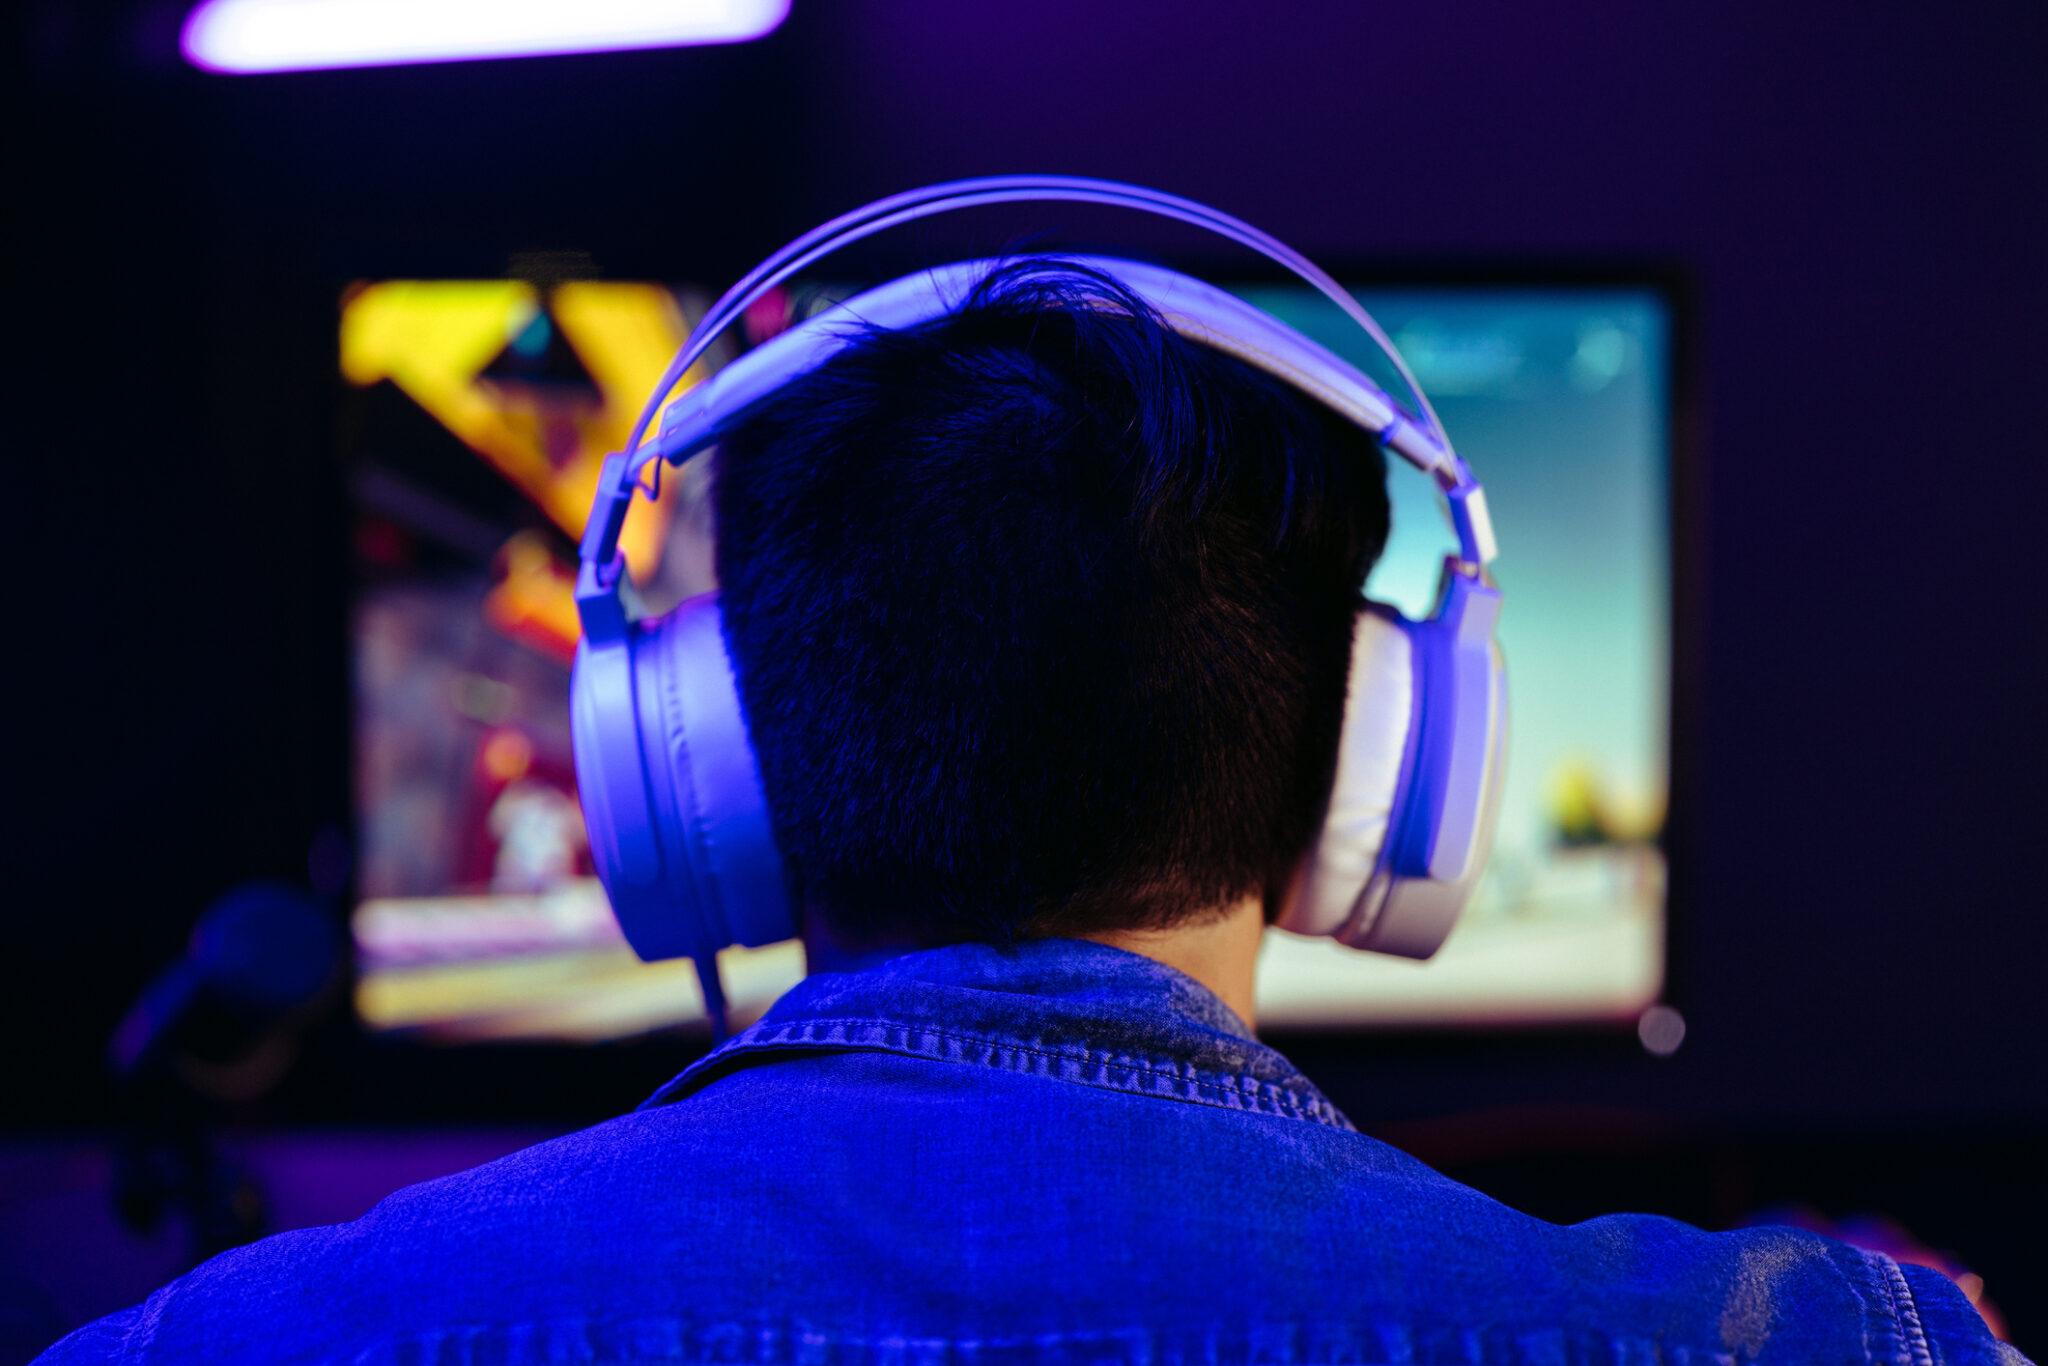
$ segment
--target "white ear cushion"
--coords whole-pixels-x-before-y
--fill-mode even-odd
[[[1415,700],[1412,643],[1402,624],[1375,610],[1361,610],[1356,621],[1344,719],[1332,795],[1322,833],[1302,862],[1300,874],[1276,922],[1282,928],[1308,935],[1335,935],[1349,920],[1378,867],[1406,755]]]

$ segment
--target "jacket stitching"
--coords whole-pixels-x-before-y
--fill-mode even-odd
[[[1212,1091],[1238,1098],[1250,1109],[1318,1122],[1351,1132],[1354,1127],[1324,1098],[1310,1099],[1280,1084],[1214,1073],[1186,1073],[1093,1050],[1063,1052],[954,1032],[931,1026],[918,1026],[854,1017],[834,1017],[779,1024],[764,1032],[757,1024],[659,1090],[649,1103],[658,1104],[677,1097],[670,1094],[698,1080],[720,1061],[740,1053],[765,1052],[788,1042],[803,1042],[887,1052],[942,1061],[973,1061],[945,1057],[936,1051],[917,1048],[910,1037],[918,1033],[957,1044],[1015,1052],[1064,1063],[1083,1063],[1172,1080],[1200,1091]],[[903,1036],[905,1042],[814,1038],[821,1027],[886,1031]],[[1080,1079],[1082,1084],[1139,1094],[1160,1094]]]
[[[970,1363],[991,1352],[1008,1362],[1023,1351],[1122,1348],[1113,1361],[1189,1360],[1189,1348],[1207,1359],[1268,1361],[1277,1366],[1326,1362],[1343,1366],[1393,1366],[1418,1359],[1448,1360],[1429,1349],[1457,1345],[1459,1361],[1491,1363],[1564,1360],[1555,1350],[1516,1350],[1531,1332],[1562,1348],[1577,1347],[1570,1360],[1644,1360],[1663,1366],[1736,1366],[1738,1359],[1725,1353],[1697,1354],[1653,1336],[1570,1333],[1551,1323],[1500,1325],[1489,1331],[1399,1320],[1376,1323],[1377,1348],[1365,1342],[1358,1323],[1342,1319],[1305,1323],[1194,1327],[1191,1333],[1151,1325],[1011,1334],[923,1334],[910,1331],[839,1331],[798,1321],[772,1324],[743,1320],[698,1320],[680,1316],[480,1320],[455,1324],[426,1333],[372,1338],[354,1354],[357,1361],[418,1358],[421,1345],[443,1351],[458,1345],[470,1354],[542,1328],[592,1335],[607,1345],[620,1330],[662,1329],[676,1353],[660,1359],[696,1363],[722,1362],[772,1366],[805,1361],[894,1362],[921,1360]],[[504,1360],[539,1360],[529,1348]]]
[[[1911,1286],[1894,1260],[1883,1253],[1871,1253],[1878,1267],[1882,1284],[1891,1307],[1895,1326],[1910,1355],[1913,1366],[1934,1366],[1934,1359],[1922,1325]]]
[[[799,1026],[782,1026],[773,1036],[743,1037],[725,1052],[766,1051],[786,1042],[830,1043],[952,1062],[907,1040],[901,1045],[880,1041],[791,1038],[792,1029],[807,1033],[817,1025],[887,1029],[907,1034],[920,1033],[958,1044],[1022,1053],[1059,1062],[1086,1063],[1175,1080],[1198,1089],[1234,1094],[1250,1102],[1264,1102],[1299,1117],[1321,1118],[1323,1108],[1278,1085],[1219,1074],[1188,1075],[1154,1065],[1117,1059],[1114,1055],[1091,1050],[1069,1053],[950,1032],[939,1028],[879,1023],[856,1018],[810,1020]]]

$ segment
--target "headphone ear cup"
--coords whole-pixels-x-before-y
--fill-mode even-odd
[[[643,959],[708,956],[733,943],[754,947],[793,937],[795,929],[766,803],[723,633],[716,593],[687,600],[660,618],[636,624],[620,644],[586,647],[579,655],[572,699],[579,783],[595,860],[627,940]]]
[[[1415,723],[1418,715],[1412,623],[1384,604],[1368,603],[1356,616],[1346,700],[1334,781],[1322,831],[1303,859],[1276,922],[1281,928],[1311,936],[1337,935],[1356,918],[1363,902],[1376,903],[1385,897],[1387,840],[1413,756]]]
[[[1477,884],[1491,851],[1504,784],[1508,726],[1505,667],[1489,621],[1477,636],[1457,622],[1440,617],[1414,625],[1421,715],[1408,787],[1396,812],[1385,861],[1389,877],[1377,905],[1361,905],[1359,917],[1338,932],[1339,939],[1355,948],[1419,959],[1431,958],[1449,936]]]
[[[1304,858],[1276,924],[1284,929],[1336,938],[1352,947],[1412,958],[1429,958],[1440,948],[1470,896],[1491,848],[1504,777],[1507,727],[1505,668],[1494,635],[1500,595],[1476,580],[1452,576],[1436,616],[1414,623],[1384,604],[1368,603],[1357,617],[1337,771],[1323,830]]]

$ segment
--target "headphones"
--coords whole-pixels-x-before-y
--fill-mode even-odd
[[[1336,776],[1323,830],[1303,860],[1276,923],[1299,934],[1332,936],[1351,947],[1427,959],[1448,936],[1491,846],[1503,775],[1507,723],[1505,669],[1495,636],[1501,599],[1488,571],[1497,551],[1482,488],[1450,444],[1427,397],[1378,323],[1325,272],[1281,242],[1216,209],[1146,188],[1086,178],[1011,176],[949,182],[880,200],[812,230],[747,273],[702,318],[658,384],[623,451],[606,457],[581,546],[576,600],[583,630],[570,687],[575,768],[594,863],[626,938],[642,959],[695,958],[714,1022],[724,1013],[712,959],[726,945],[763,946],[797,934],[714,592],[687,600],[662,616],[636,619],[617,539],[636,489],[656,497],[661,463],[679,464],[716,442],[725,422],[836,355],[860,324],[898,330],[945,318],[997,262],[977,260],[931,268],[869,290],[772,338],[661,407],[686,372],[760,296],[824,256],[882,230],[931,215],[1004,202],[1105,204],[1198,226],[1266,256],[1321,292],[1363,329],[1390,359],[1417,402],[1410,413],[1355,367],[1265,312],[1211,285],[1158,265],[1101,257],[1070,258],[1117,279],[1181,334],[1276,376],[1373,434],[1380,445],[1434,478],[1444,496],[1459,550],[1446,558],[1434,612],[1420,622],[1368,600],[1357,618]],[[658,410],[659,435],[641,444]]]

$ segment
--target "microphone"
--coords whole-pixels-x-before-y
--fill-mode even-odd
[[[145,989],[118,1026],[109,1044],[109,1061],[117,1081],[130,1085],[165,1067],[174,1067],[199,1089],[232,1099],[251,1092],[253,1078],[238,1075],[253,1063],[268,1060],[324,1000],[341,964],[339,938],[333,918],[308,894],[283,882],[255,881],[234,888],[210,905],[198,918],[185,955],[162,972]],[[260,1067],[259,1091],[276,1078],[271,1067]]]
[[[151,981],[117,1027],[107,1048],[121,1127],[115,1143],[114,1202],[125,1223],[146,1233],[175,1211],[188,1226],[193,1262],[261,1236],[268,1223],[265,1199],[248,1173],[216,1152],[211,1133],[221,1105],[260,1096],[282,1078],[294,1057],[297,1036],[316,1016],[341,974],[340,938],[335,920],[311,895],[286,883],[259,881],[237,886],[206,908],[196,923],[185,954]]]

